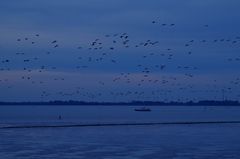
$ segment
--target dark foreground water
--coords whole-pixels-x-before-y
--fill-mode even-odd
[[[7,159],[16,159],[41,158],[53,159],[57,158],[62,159],[133,159],[137,158],[148,159],[157,159],[161,158],[180,159],[240,159],[240,124],[205,124],[191,125],[187,124],[185,125],[166,125],[144,126],[88,127],[60,128],[43,128],[21,129],[0,129],[0,158]],[[22,107],[18,106],[10,107],[1,107],[0,116],[1,126],[12,125],[34,125],[43,124],[48,125],[82,123],[99,123],[146,122],[179,121],[223,121],[240,120],[240,108],[234,107],[152,107],[153,112],[137,112],[133,111],[134,107],[74,107],[70,106],[58,107],[33,107]],[[59,121],[57,118],[60,113],[64,118]]]

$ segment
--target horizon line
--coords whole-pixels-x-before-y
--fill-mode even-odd
[[[186,102],[172,101],[127,101],[112,102],[102,101],[85,101],[65,100],[66,101],[59,100],[55,100],[51,101],[30,101],[12,102],[6,101],[8,102],[0,101],[0,105],[126,105],[133,106],[137,105],[142,106],[161,106],[165,105],[167,106],[171,105],[190,106],[201,106],[199,105],[206,106],[232,106],[240,106],[240,101],[236,100],[211,100],[187,101]]]

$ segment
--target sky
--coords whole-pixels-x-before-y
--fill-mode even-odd
[[[90,0],[86,1],[72,0],[20,0],[0,0],[0,13],[0,101],[38,101],[61,100],[106,101],[116,102],[121,101],[144,100],[160,101],[219,100],[225,99],[240,100],[240,69],[240,20],[240,1],[234,0],[211,0],[207,1],[191,0],[180,1],[176,0],[123,0],[119,1],[107,0]]]

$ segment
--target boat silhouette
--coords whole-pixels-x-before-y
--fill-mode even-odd
[[[133,109],[136,111],[148,112],[152,110],[150,108],[142,107],[143,108],[139,108]]]

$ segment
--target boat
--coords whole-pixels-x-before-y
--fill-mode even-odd
[[[148,112],[152,110],[149,108],[143,107],[141,108],[137,108],[133,110],[138,111]]]

